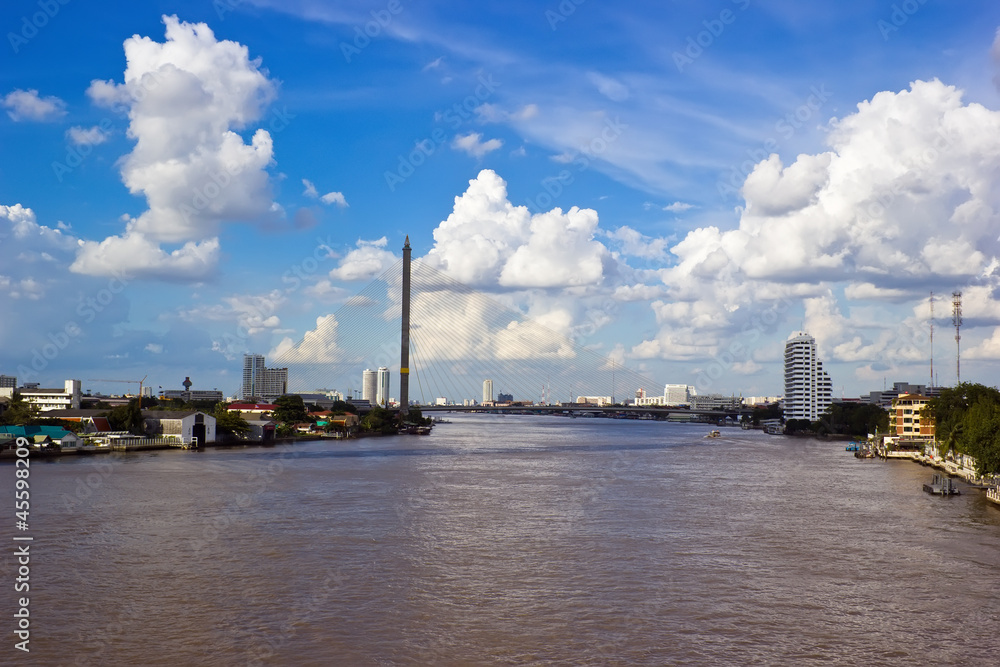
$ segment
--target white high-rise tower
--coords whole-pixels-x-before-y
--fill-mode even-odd
[[[494,399],[493,386],[493,382],[490,378],[483,381],[483,395],[482,400],[483,404],[492,403]]]
[[[379,406],[384,407],[388,406],[390,387],[390,376],[388,368],[383,366],[378,368],[377,375],[376,401]]]
[[[784,370],[785,378],[784,416],[786,420],[801,419],[816,421],[826,410],[832,402],[832,383],[817,356],[815,338],[804,332],[794,332],[786,342]]]
[[[377,377],[376,372],[369,369],[364,369],[362,376],[362,399],[368,401],[372,406],[376,405],[377,391]]]

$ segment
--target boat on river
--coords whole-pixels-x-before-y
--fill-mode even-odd
[[[711,438],[717,438],[721,437],[721,432],[718,430],[712,430],[704,437]]]
[[[923,490],[933,495],[939,495],[946,496],[961,494],[953,479],[944,474],[934,474],[931,482],[923,484]]]

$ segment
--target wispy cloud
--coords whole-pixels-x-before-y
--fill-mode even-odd
[[[482,134],[473,132],[466,135],[457,135],[452,142],[452,148],[463,151],[472,156],[477,158],[481,158],[487,154],[502,147],[503,141],[499,139],[490,139],[484,142],[482,140]]]

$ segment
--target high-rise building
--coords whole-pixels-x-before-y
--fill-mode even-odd
[[[815,339],[805,332],[794,332],[786,342],[784,367],[785,379],[784,414],[786,420],[803,419],[816,422],[832,402],[832,383],[818,358]]]
[[[696,393],[695,388],[685,384],[666,384],[664,389],[665,405],[689,405],[692,397]]]
[[[265,366],[265,355],[251,354],[245,354],[244,359],[242,388],[241,395],[244,400],[248,400],[252,398],[268,401],[273,400],[287,393],[288,373],[288,368],[270,369]]]
[[[490,378],[483,381],[483,393],[482,400],[483,404],[492,403],[494,399],[493,386],[493,382]]]
[[[378,405],[384,407],[388,407],[390,387],[390,374],[388,368],[383,366],[378,368],[377,375],[377,379],[376,400]]]
[[[372,405],[377,405],[377,376],[376,372],[369,369],[364,369],[362,376],[362,400],[367,400]]]

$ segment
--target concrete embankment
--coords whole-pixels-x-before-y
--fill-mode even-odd
[[[928,456],[916,451],[883,451],[878,453],[879,457],[885,459],[897,459],[910,460],[942,471],[949,475],[961,478],[972,486],[983,486],[982,481],[974,469],[969,467],[961,466],[954,462],[935,457]]]

